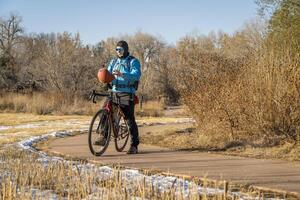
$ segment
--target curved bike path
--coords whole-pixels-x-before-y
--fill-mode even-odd
[[[100,157],[94,157],[89,151],[87,139],[87,134],[77,136],[59,139],[50,142],[48,146],[48,151],[67,155],[72,157],[81,158],[98,161],[104,164],[119,164],[125,166],[143,169],[160,170],[174,174],[179,174],[191,176],[205,177],[209,179],[220,180],[226,180],[236,184],[250,184],[256,186],[269,188],[288,191],[300,194],[300,162],[291,162],[276,160],[246,158],[234,156],[228,156],[210,153],[206,153],[194,151],[175,151],[170,149],[154,146],[142,144],[139,147],[139,154],[133,155],[127,155],[126,152],[116,152],[112,141],[106,152]],[[148,127],[139,127],[141,135],[146,133]],[[161,128],[159,126],[151,128]]]

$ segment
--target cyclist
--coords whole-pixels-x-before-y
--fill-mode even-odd
[[[107,69],[111,73],[116,77],[111,84],[113,95],[113,103],[119,104],[120,107],[125,115],[125,119],[128,125],[131,138],[131,144],[130,148],[126,154],[134,154],[138,153],[139,138],[139,134],[137,125],[135,120],[134,109],[134,101],[135,93],[137,89],[137,85],[139,80],[141,76],[141,68],[140,63],[138,59],[130,55],[128,45],[126,41],[123,40],[118,42],[116,46],[116,50],[117,58],[113,58],[110,62]]]

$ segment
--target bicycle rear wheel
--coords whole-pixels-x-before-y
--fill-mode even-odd
[[[119,117],[120,117],[118,125],[116,126],[117,128],[117,133],[115,138],[114,139],[115,143],[115,147],[118,152],[122,152],[126,146],[127,143],[129,138],[129,127],[125,119],[123,114],[120,114]]]
[[[96,156],[100,156],[104,153],[108,146],[110,141],[111,135],[111,129],[109,121],[109,115],[106,110],[102,109],[95,114],[95,115],[92,119],[89,129],[88,136],[88,141],[90,150],[92,154]]]

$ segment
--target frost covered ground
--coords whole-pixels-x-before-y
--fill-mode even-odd
[[[45,133],[60,130],[70,130],[88,129],[91,118],[90,116],[79,116],[81,117],[74,116],[74,118],[68,117],[53,117],[55,116],[37,118],[34,116],[26,114],[8,114],[8,118],[5,114],[0,114],[0,145],[3,144],[12,143],[29,137],[35,135],[41,135]],[[190,118],[146,118],[137,120],[138,126],[146,126],[161,125],[170,124],[187,123],[194,122],[194,120]]]

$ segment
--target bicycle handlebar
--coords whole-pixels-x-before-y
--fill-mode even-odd
[[[111,95],[108,93],[98,93],[94,90],[92,90],[92,92],[89,97],[88,100],[90,101],[91,99],[93,103],[96,103],[95,99],[97,96],[101,96],[105,97],[106,96],[107,97]]]

